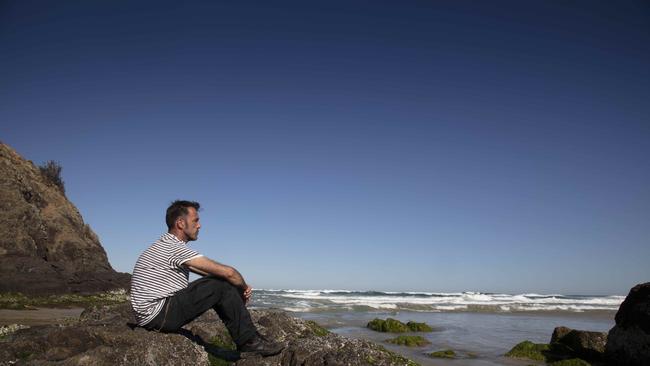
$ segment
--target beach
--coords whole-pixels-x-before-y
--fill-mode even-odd
[[[623,296],[604,296],[523,294],[519,295],[497,294],[485,294],[472,292],[458,293],[397,292],[328,290],[256,290],[250,308],[255,309],[277,309],[299,318],[315,321],[332,332],[346,337],[369,340],[378,343],[423,365],[485,366],[506,365],[532,365],[535,361],[510,359],[504,356],[513,346],[525,340],[537,343],[549,343],[554,328],[560,326],[583,330],[607,332],[614,326],[614,318]],[[84,309],[75,307],[71,308],[37,308],[33,310],[0,310],[0,325],[17,324],[29,326],[48,324],[60,324],[77,318]],[[397,334],[376,332],[366,327],[367,323],[376,318],[382,319],[393,318],[405,323],[411,321],[426,323],[433,328],[433,332],[407,333],[424,337],[430,344],[420,347],[396,346],[385,341]],[[427,353],[449,349],[456,352],[458,358],[450,360],[429,357]]]
[[[78,319],[84,309],[76,307],[70,308],[52,308],[40,307],[35,309],[24,310],[0,309],[0,326],[4,326],[12,324],[26,325],[27,326],[42,325],[59,324]]]
[[[518,343],[527,340],[537,343],[549,343],[554,327],[563,326],[575,329],[606,332],[615,325],[614,316],[624,296],[606,296],[522,294],[518,295],[500,294],[464,293],[392,292],[370,291],[365,292],[338,290],[263,290],[258,292],[252,306],[278,308],[291,312],[294,316],[316,321],[333,332],[347,337],[371,340],[424,365],[488,366],[497,365],[528,365],[536,363],[530,360],[517,360],[502,356]],[[423,322],[433,327],[435,331],[428,333],[411,333],[422,336],[432,343],[426,346],[413,348],[389,344],[385,341],[396,334],[376,332],[367,328],[365,324],[376,318],[385,319],[390,317],[405,322],[410,321]],[[452,360],[431,358],[424,354],[445,349],[453,349],[459,357]]]

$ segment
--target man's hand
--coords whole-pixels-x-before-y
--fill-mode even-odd
[[[252,294],[252,290],[253,290],[250,286],[246,286],[246,287],[242,294],[242,297],[244,301],[244,302],[246,306],[249,302],[251,298]]]

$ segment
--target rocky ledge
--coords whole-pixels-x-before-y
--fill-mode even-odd
[[[314,322],[291,317],[284,312],[273,310],[252,310],[251,315],[260,332],[265,336],[289,344],[281,353],[273,357],[239,359],[226,328],[213,312],[209,311],[184,327],[178,334],[163,334],[132,326],[133,320],[128,304],[97,306],[85,311],[77,322],[52,326],[41,326],[18,330],[0,339],[0,365],[177,365],[181,364],[204,365],[233,365],[240,366],[263,365],[267,366],[286,365],[413,365],[417,364],[374,343],[365,340],[349,339],[329,332]]]

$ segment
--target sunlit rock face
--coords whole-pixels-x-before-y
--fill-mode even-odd
[[[0,292],[19,292],[30,295],[45,295],[67,293],[88,293],[129,287],[130,274],[116,272],[109,264],[106,253],[101,245],[97,236],[84,221],[76,207],[67,199],[62,189],[45,176],[37,166],[22,157],[8,145],[0,143]]]

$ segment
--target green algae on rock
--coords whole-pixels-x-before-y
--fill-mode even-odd
[[[233,351],[236,350],[236,346],[228,334],[224,334],[222,333],[211,338],[209,343],[221,349],[229,350]],[[211,366],[229,366],[233,364],[233,363],[227,360],[218,357],[209,352],[208,353],[208,358]]]
[[[410,321],[406,323],[406,325],[411,331],[416,332],[432,332],[433,328],[427,324],[425,323],[421,323]]]
[[[367,324],[367,327],[373,330],[381,332],[400,333],[408,332],[410,330],[407,325],[397,320],[392,318],[388,318],[384,320],[376,318]]]
[[[381,352],[388,356],[390,361],[392,364],[408,366],[420,366],[420,364],[399,354],[394,352],[387,349],[381,345],[375,344],[373,343]],[[366,361],[372,365],[377,364],[382,362],[375,359],[371,356],[367,356]],[[372,360],[372,362],[369,361]]]
[[[110,291],[91,294],[67,294],[43,296],[27,296],[21,293],[4,293],[0,294],[0,309],[23,310],[33,309],[37,307],[52,307],[61,308],[78,306],[85,308],[91,307],[95,305],[106,305],[126,303],[129,298],[127,293],[124,289]]]
[[[389,339],[385,341],[394,344],[401,345],[409,347],[418,347],[430,344],[430,342],[424,338],[420,336],[414,336],[402,335],[395,338]]]
[[[376,318],[367,324],[367,327],[373,330],[381,332],[397,333],[412,332],[432,332],[434,329],[425,323],[419,323],[410,321],[405,324],[395,319],[391,318],[387,318],[386,320]]]
[[[432,352],[433,353],[428,353],[428,356],[438,358],[456,358],[456,354],[455,351],[448,349],[444,350],[443,350]]]
[[[546,355],[543,353],[549,351],[550,347],[548,344],[536,344],[529,341],[523,341],[512,348],[509,352],[505,354],[506,357],[517,358],[525,358],[529,359],[542,361],[546,361]]]
[[[312,331],[314,335],[321,337],[328,335],[330,331],[320,325],[316,322],[311,320],[307,320],[309,321],[306,321],[306,324],[311,331]]]

